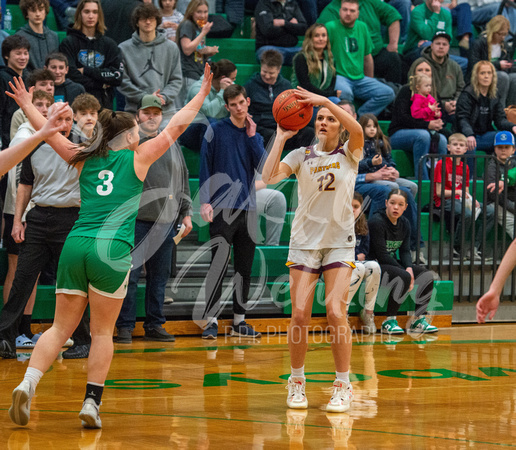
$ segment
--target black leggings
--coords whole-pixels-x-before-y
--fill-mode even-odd
[[[391,265],[381,264],[382,276],[381,286],[385,286],[390,288],[388,301],[387,316],[396,316],[401,305],[405,299],[409,289],[411,278],[409,273],[404,269],[400,267]],[[415,297],[416,309],[415,314],[418,316],[426,313],[428,305],[432,294],[434,278],[432,272],[422,266],[416,265],[412,266],[415,280],[413,288],[417,289]]]

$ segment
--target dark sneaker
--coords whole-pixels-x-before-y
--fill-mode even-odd
[[[202,339],[217,339],[218,329],[218,324],[216,323],[211,323],[202,333]]]
[[[253,338],[257,338],[261,337],[261,333],[257,332],[244,321],[241,321],[237,326],[233,325],[232,325],[230,333],[230,336],[243,337]]]
[[[127,328],[119,328],[117,334],[117,343],[130,344],[132,343],[132,330]]]
[[[146,329],[145,331],[145,335],[144,339],[149,341],[170,342],[175,342],[175,337],[167,332],[164,328],[160,327],[154,327],[156,328]]]
[[[67,350],[62,353],[63,360],[64,359],[77,359],[88,358],[90,349],[90,344],[81,344],[79,345],[75,345],[71,347]]]
[[[16,359],[17,355],[16,354],[16,345],[15,343],[11,343],[6,340],[1,339],[3,340],[0,340],[0,356],[4,359]]]

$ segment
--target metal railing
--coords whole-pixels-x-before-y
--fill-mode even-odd
[[[420,174],[424,163],[429,165],[430,190],[428,199],[423,197],[423,181],[418,179],[418,236],[421,236],[422,222],[426,217],[422,214],[428,211],[428,226],[427,235],[422,237],[428,248],[428,266],[437,273],[440,278],[454,281],[455,289],[455,296],[458,301],[475,301],[486,291],[507,248],[513,239],[506,233],[511,232],[514,237],[516,229],[507,230],[508,211],[501,205],[507,205],[508,195],[507,183],[502,194],[498,194],[498,189],[494,189],[495,201],[488,206],[488,190],[483,176],[477,176],[479,164],[483,163],[485,172],[489,161],[495,159],[495,155],[470,155],[460,156],[429,154],[420,159]],[[470,180],[469,189],[464,181],[460,193],[453,188],[451,197],[445,199],[444,188],[446,161],[453,159],[451,178],[451,185],[460,184],[462,175],[457,169],[457,159],[464,161],[464,173],[466,164],[470,167]],[[516,300],[516,270],[510,279],[510,288],[507,283],[503,295],[504,299]],[[504,165],[496,164],[496,180],[507,180],[509,162]],[[475,260],[475,239],[479,226],[483,226],[480,238],[481,260]],[[489,207],[494,214],[494,229],[487,233],[485,225]],[[441,192],[436,194],[435,181],[437,174],[443,180]],[[468,207],[471,207],[471,218],[469,226],[464,219]],[[464,200],[468,193],[472,198],[471,204],[456,198],[457,194]],[[440,159],[442,163],[440,173],[436,173],[435,165]],[[436,207],[434,201],[435,196],[440,199],[440,206]],[[482,204],[479,212],[476,204],[476,198]],[[444,209],[447,200],[449,208]],[[456,205],[458,209],[457,213],[450,213],[456,210]],[[460,227],[456,226],[460,219]]]

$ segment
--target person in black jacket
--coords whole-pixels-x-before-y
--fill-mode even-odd
[[[307,28],[307,23],[296,0],[260,0],[256,7],[254,15],[256,23],[256,56],[259,61],[264,51],[273,49],[278,51],[283,55],[284,65],[292,65],[292,58],[302,49],[298,45],[299,36],[303,36]]]
[[[252,117],[257,126],[257,132],[263,137],[265,147],[276,131],[277,124],[273,116],[272,110],[273,104],[278,95],[286,90],[291,89],[291,84],[280,74],[282,63],[282,56],[277,50],[268,50],[261,55],[261,68],[259,73],[253,74],[245,86],[247,94],[251,101],[249,109],[249,113]],[[307,146],[311,144],[314,134],[314,128],[308,125],[287,141],[286,149],[291,150],[303,146]]]
[[[316,23],[306,31],[305,38],[303,42],[302,51],[295,55],[293,61],[292,86],[296,87],[300,86],[309,91],[326,97],[335,103],[338,103],[341,92],[335,89],[336,77],[336,71],[331,50],[328,39],[328,33],[325,25]]]
[[[473,68],[471,82],[463,91],[458,99],[456,111],[458,131],[467,137],[468,145],[468,153],[473,153],[477,150],[493,153],[493,144],[496,133],[494,126],[500,131],[504,130],[516,133],[516,125],[507,119],[502,104],[496,95],[497,89],[497,79],[495,67],[488,61],[479,61]],[[468,165],[472,165],[471,157]]]
[[[438,329],[427,322],[425,314],[432,295],[433,285],[433,276],[431,272],[422,266],[412,264],[410,249],[410,224],[403,214],[407,207],[407,192],[395,188],[390,192],[386,201],[386,209],[378,212],[369,219],[370,245],[367,260],[377,260],[380,265],[383,276],[381,284],[391,287],[389,294],[386,319],[382,324],[381,329],[382,333],[391,334],[402,334],[403,330],[398,324],[396,316],[401,305],[410,291],[417,285],[415,296],[416,309],[415,315],[407,331],[414,334],[438,332]]]
[[[6,38],[3,42],[1,48],[2,56],[5,66],[0,67],[0,137],[2,150],[9,146],[11,120],[14,113],[18,108],[17,104],[13,99],[7,96],[5,92],[10,90],[8,83],[13,81],[15,77],[21,76],[25,82],[27,75],[26,67],[29,61],[30,42],[24,37],[19,35],[14,35]]]
[[[67,56],[69,65],[69,79],[83,85],[87,92],[95,96],[104,108],[113,109],[113,103],[115,92],[115,87],[121,84],[123,73],[123,66],[121,56],[116,42],[104,35],[105,30],[104,17],[100,4],[100,0],[82,0],[78,3],[73,27],[68,29],[68,35],[60,45],[59,50]]]
[[[503,107],[509,105],[516,104],[516,69],[513,63],[513,49],[510,44],[506,44],[505,39],[509,32],[510,28],[509,20],[502,15],[498,15],[488,22],[485,32],[480,35],[473,43],[469,58],[468,79],[470,76],[475,64],[480,61],[490,61],[494,66],[496,70],[498,80],[497,87],[498,88],[497,95]]]
[[[83,85],[72,81],[66,77],[69,71],[68,60],[66,56],[58,51],[47,55],[44,68],[47,69],[54,74],[55,78],[54,85],[54,100],[57,102],[67,102],[71,105],[76,97],[85,92]]]
[[[390,139],[392,148],[402,150],[413,153],[414,166],[416,178],[420,178],[424,180],[429,180],[427,165],[423,163],[421,173],[419,170],[419,164],[421,157],[428,154],[430,150],[431,138],[430,130],[440,131],[444,125],[442,119],[436,119],[429,122],[422,119],[416,119],[411,116],[411,99],[412,93],[409,85],[404,85],[398,93],[394,101],[393,112],[394,112],[388,132]],[[419,58],[413,64],[409,72],[409,77],[418,74],[422,73],[432,77],[432,68],[429,63],[423,58]],[[441,134],[439,137],[438,154],[447,154],[447,142],[445,136]],[[436,98],[435,91],[433,88],[431,95]]]

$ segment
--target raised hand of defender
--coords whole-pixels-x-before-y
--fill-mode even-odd
[[[499,296],[491,291],[489,291],[481,297],[478,301],[476,307],[477,323],[485,323],[486,317],[491,321],[494,317],[499,305]]]
[[[42,140],[44,140],[59,132],[64,131],[67,129],[66,121],[62,120],[63,116],[70,114],[69,109],[68,103],[61,103],[61,102],[54,105],[51,111],[51,113],[43,127],[39,131]]]
[[[213,73],[211,73],[211,69],[208,63],[205,64],[204,72],[204,76],[202,84],[200,89],[199,92],[201,94],[205,97],[210,93],[211,89],[212,81],[213,77]]]
[[[317,106],[322,105],[328,101],[327,98],[309,91],[298,86],[294,91],[299,100],[299,102],[305,104],[309,104],[313,106]]]
[[[35,87],[31,87],[28,92],[21,77],[16,77],[13,79],[14,83],[10,80],[9,85],[12,91],[13,92],[6,91],[5,94],[14,99],[18,105],[22,108],[27,105],[32,103],[32,94]]]

